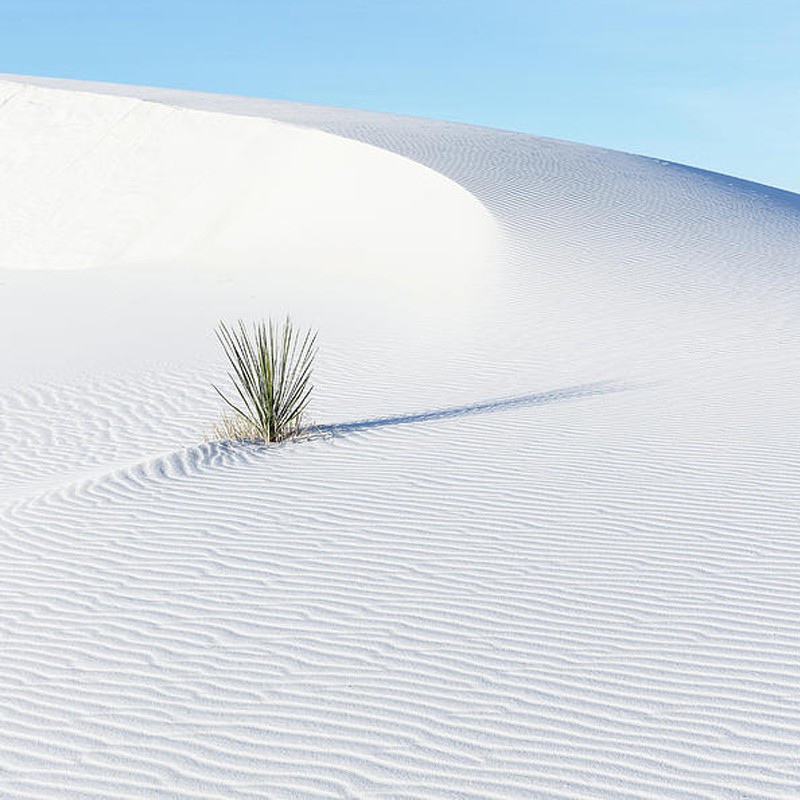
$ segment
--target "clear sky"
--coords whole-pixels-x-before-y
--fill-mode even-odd
[[[800,192],[800,0],[320,0],[0,0],[0,71],[216,91],[439,117],[595,144],[687,163]]]

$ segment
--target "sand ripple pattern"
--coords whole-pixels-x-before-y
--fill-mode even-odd
[[[603,451],[597,442],[624,438],[614,421],[632,397],[624,393],[495,415],[374,429],[271,450],[206,445],[7,505],[3,512],[3,769],[0,785],[10,797],[442,797],[457,790],[464,797],[791,797],[799,788],[796,757],[800,736],[797,522],[800,510],[792,489],[800,474],[765,451],[759,474],[732,472],[736,447],[712,454],[643,441]],[[781,510],[764,498],[763,483],[778,475],[785,504]]]

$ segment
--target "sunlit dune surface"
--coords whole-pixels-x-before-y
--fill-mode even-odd
[[[0,82],[0,519],[0,798],[226,798],[586,798],[741,798],[765,800],[800,797],[800,424],[796,410],[800,393],[800,196],[702,170],[577,144],[446,122],[284,102],[3,75]],[[311,438],[271,447],[208,441],[221,405],[210,384],[225,380],[225,365],[213,332],[218,320],[279,318],[285,314],[320,331]]]

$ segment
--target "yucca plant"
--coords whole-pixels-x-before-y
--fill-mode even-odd
[[[317,333],[310,329],[300,333],[288,317],[281,323],[266,322],[253,323],[251,330],[240,320],[235,327],[229,327],[220,321],[216,334],[231,368],[228,374],[235,391],[233,400],[215,385],[214,388],[233,413],[216,428],[229,438],[256,438],[268,443],[281,441],[296,435],[302,430],[304,416],[313,388],[311,381],[313,364],[317,351],[316,343]]]

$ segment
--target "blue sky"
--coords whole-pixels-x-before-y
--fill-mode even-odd
[[[800,0],[366,0],[0,0],[0,71],[218,91],[439,117],[573,140],[683,162],[800,192]]]

